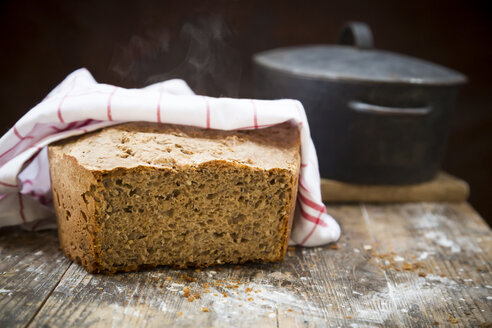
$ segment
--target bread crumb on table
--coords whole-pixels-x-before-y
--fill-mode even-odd
[[[201,310],[201,312],[210,312],[208,308],[206,307],[202,307]]]
[[[413,269],[412,265],[407,262],[404,262],[402,268],[405,270],[409,271]]]
[[[450,314],[448,314],[448,321],[451,323],[456,324],[460,321],[459,320]]]
[[[177,315],[178,317],[182,315],[184,313],[180,311],[180,312],[177,313]]]
[[[186,275],[182,275],[182,277],[185,281],[190,282],[196,282],[197,280],[196,278]]]

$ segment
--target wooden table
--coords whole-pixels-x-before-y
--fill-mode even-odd
[[[476,326],[492,326],[492,234],[490,229],[468,204],[416,203],[393,205],[330,205],[328,209],[342,224],[343,238],[335,245],[313,248],[290,248],[284,263],[217,267],[199,271],[162,268],[141,272],[108,276],[87,274],[81,267],[68,261],[58,248],[55,231],[35,233],[11,232],[0,237],[0,327],[161,327],[173,325],[179,327],[343,327],[402,326],[406,327],[447,326],[465,327]]]

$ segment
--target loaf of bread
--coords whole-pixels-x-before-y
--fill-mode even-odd
[[[66,256],[79,263],[89,272],[111,273],[165,265],[179,268],[207,266],[226,263],[242,263],[248,261],[272,262],[282,260],[286,251],[295,207],[300,160],[300,139],[298,129],[289,122],[263,129],[234,131],[208,130],[184,126],[141,122],[133,122],[110,127],[81,136],[64,140],[49,146],[50,174],[61,247]]]

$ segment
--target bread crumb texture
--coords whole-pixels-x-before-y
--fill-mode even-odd
[[[264,129],[239,131],[205,130],[191,127],[137,122],[110,127],[89,134],[55,143],[49,147],[50,171],[61,246],[66,256],[83,265],[89,272],[113,272],[165,265],[181,268],[192,266],[201,267],[217,264],[253,261],[271,262],[281,260],[285,254],[294,210],[300,162],[300,142],[297,128],[287,123]]]

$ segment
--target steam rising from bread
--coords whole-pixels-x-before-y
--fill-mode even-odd
[[[154,28],[146,30],[142,35],[135,35],[131,37],[127,45],[112,58],[111,69],[125,82],[134,83],[140,86],[174,78],[181,78],[188,82],[196,93],[213,96],[222,96],[237,97],[241,73],[241,59],[239,54],[232,45],[234,38],[232,30],[221,17],[214,15],[202,15],[187,20],[181,27],[179,33],[172,33],[169,28]]]

